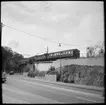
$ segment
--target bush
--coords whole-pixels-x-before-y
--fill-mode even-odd
[[[52,65],[46,73],[49,74],[51,72],[55,71],[55,67],[53,66]]]
[[[63,82],[68,83],[68,78],[66,76],[64,79],[63,77]]]
[[[31,71],[29,71],[27,75],[29,77],[31,73]]]
[[[39,74],[38,72],[37,76],[44,77],[45,76],[45,72],[43,71],[39,71]]]
[[[57,74],[57,78],[58,78],[57,80],[65,82],[75,83],[88,85],[101,86],[103,87],[104,79],[104,67],[100,66],[95,66],[81,65],[69,65],[65,66],[62,68],[62,72],[59,77]]]
[[[27,75],[29,77],[35,77],[36,76],[36,72],[34,71],[29,71]]]
[[[57,75],[56,80],[57,81],[62,81],[60,80],[61,78],[61,74],[59,73],[57,73],[56,77]]]

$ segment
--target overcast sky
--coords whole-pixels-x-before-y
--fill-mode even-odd
[[[28,57],[28,55],[32,56],[38,54],[45,53],[48,45],[49,52],[55,52],[55,51],[71,49],[75,48],[80,49],[81,53],[85,53],[86,49],[87,46],[92,45],[103,42],[104,40],[104,17],[103,2],[99,2],[95,1],[92,2],[88,1],[59,1],[20,1],[18,2],[2,2],[1,5],[1,21],[5,24],[3,25],[8,25],[3,27],[2,40],[2,45],[4,46],[8,46],[10,47],[15,51],[22,54],[29,54],[25,56]],[[8,27],[6,26],[11,26],[12,27],[30,34],[26,34]],[[42,37],[49,40],[49,41],[38,38],[38,37]],[[62,43],[60,48],[59,43]]]

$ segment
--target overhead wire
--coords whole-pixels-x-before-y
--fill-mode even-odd
[[[60,45],[73,46],[80,46],[78,45],[71,45],[69,44],[61,43],[48,39],[35,35],[32,34],[18,29],[12,27],[8,25],[4,24],[4,26],[8,27],[13,29],[24,33],[29,35],[34,36],[41,39],[55,43],[56,43]]]
[[[72,45],[64,43],[62,43],[48,39],[35,35],[32,34],[18,29],[12,27],[7,25],[4,25],[15,30],[28,34],[32,36],[38,37],[38,38],[48,41],[59,44],[59,45],[72,46],[81,46],[79,45]],[[12,17],[12,19],[19,22],[19,21],[24,19],[24,17],[22,16],[14,16],[16,17]],[[13,22],[8,21],[11,23]]]

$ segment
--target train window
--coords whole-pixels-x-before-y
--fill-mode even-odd
[[[71,54],[72,51],[70,51],[70,55],[72,55],[72,52]]]
[[[45,58],[45,55],[41,56],[44,58]]]
[[[71,51],[71,55],[73,55],[73,51]]]
[[[65,54],[65,52],[62,53]]]

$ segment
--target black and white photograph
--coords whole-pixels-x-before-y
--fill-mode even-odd
[[[1,43],[2,63],[1,74],[2,84],[1,82],[2,90],[2,103],[5,104],[71,104],[75,103],[79,104],[100,103],[105,103],[105,86],[104,79],[105,75],[104,66],[105,46],[105,42],[104,29],[105,31],[104,22],[104,1],[1,1]]]

